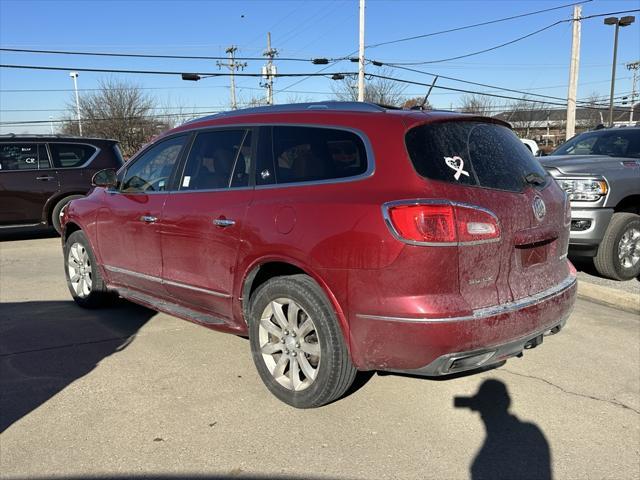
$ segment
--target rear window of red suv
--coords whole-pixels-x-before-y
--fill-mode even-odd
[[[533,173],[541,177],[548,176],[545,171],[527,148],[509,128],[500,125],[475,121],[457,121],[420,125],[407,132],[405,142],[411,161],[418,174],[426,178],[465,185],[519,192],[526,186],[525,176]]]
[[[367,172],[368,167],[366,149],[362,139],[355,133],[351,131],[320,127],[294,126],[272,126],[271,131],[271,165],[266,165],[268,171],[275,168],[275,180],[277,184],[324,181],[359,176]],[[258,184],[266,183],[262,178],[258,177]],[[258,172],[265,171],[260,164]]]

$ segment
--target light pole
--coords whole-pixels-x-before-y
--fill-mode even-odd
[[[365,102],[365,0],[360,0],[359,5],[359,54],[358,61],[359,65],[358,80],[358,102]]]
[[[608,17],[604,19],[604,24],[609,25],[615,25],[614,42],[613,58],[612,71],[611,86],[609,108],[609,127],[613,126],[613,101],[615,86],[615,77],[617,56],[618,34],[619,28],[631,25],[635,20],[635,16],[626,16],[621,18],[615,17]]]
[[[69,76],[73,79],[75,95],[76,102],[77,118],[79,129],[79,135],[82,136],[82,128],[79,99],[77,84],[78,72],[73,71],[69,73]]]

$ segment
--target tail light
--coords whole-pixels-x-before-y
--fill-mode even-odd
[[[494,242],[500,240],[500,227],[497,217],[491,212],[480,207],[443,201],[423,200],[390,202],[383,205],[383,213],[386,221],[394,236],[403,242],[418,245],[447,245],[472,244]]]

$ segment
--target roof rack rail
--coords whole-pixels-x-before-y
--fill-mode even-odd
[[[392,107],[366,102],[353,102],[327,101],[325,102],[315,102],[284,104],[264,106],[252,107],[224,112],[197,118],[184,123],[187,124],[218,118],[252,114],[293,112],[316,111],[334,111],[357,112],[384,112]]]

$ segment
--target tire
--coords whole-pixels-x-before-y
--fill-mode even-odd
[[[62,230],[60,220],[60,215],[64,207],[71,201],[75,199],[82,198],[84,195],[71,195],[66,197],[65,197],[58,202],[53,209],[51,215],[51,223],[54,228],[58,234],[62,234]]]
[[[94,254],[86,237],[82,231],[76,231],[69,236],[65,243],[64,250],[64,258],[65,274],[69,290],[75,302],[82,307],[91,309],[104,306],[112,302],[115,296],[109,292],[101,276]]]
[[[602,276],[616,280],[627,280],[637,277],[640,273],[640,215],[620,212],[622,213],[614,213],[594,259],[595,268]]]
[[[306,275],[274,277],[259,287],[250,299],[249,335],[253,359],[259,374],[268,389],[280,400],[296,408],[314,408],[330,403],[343,395],[353,382],[357,371],[350,359],[347,347],[332,306],[317,283]],[[275,317],[279,312],[283,313],[279,320]]]

